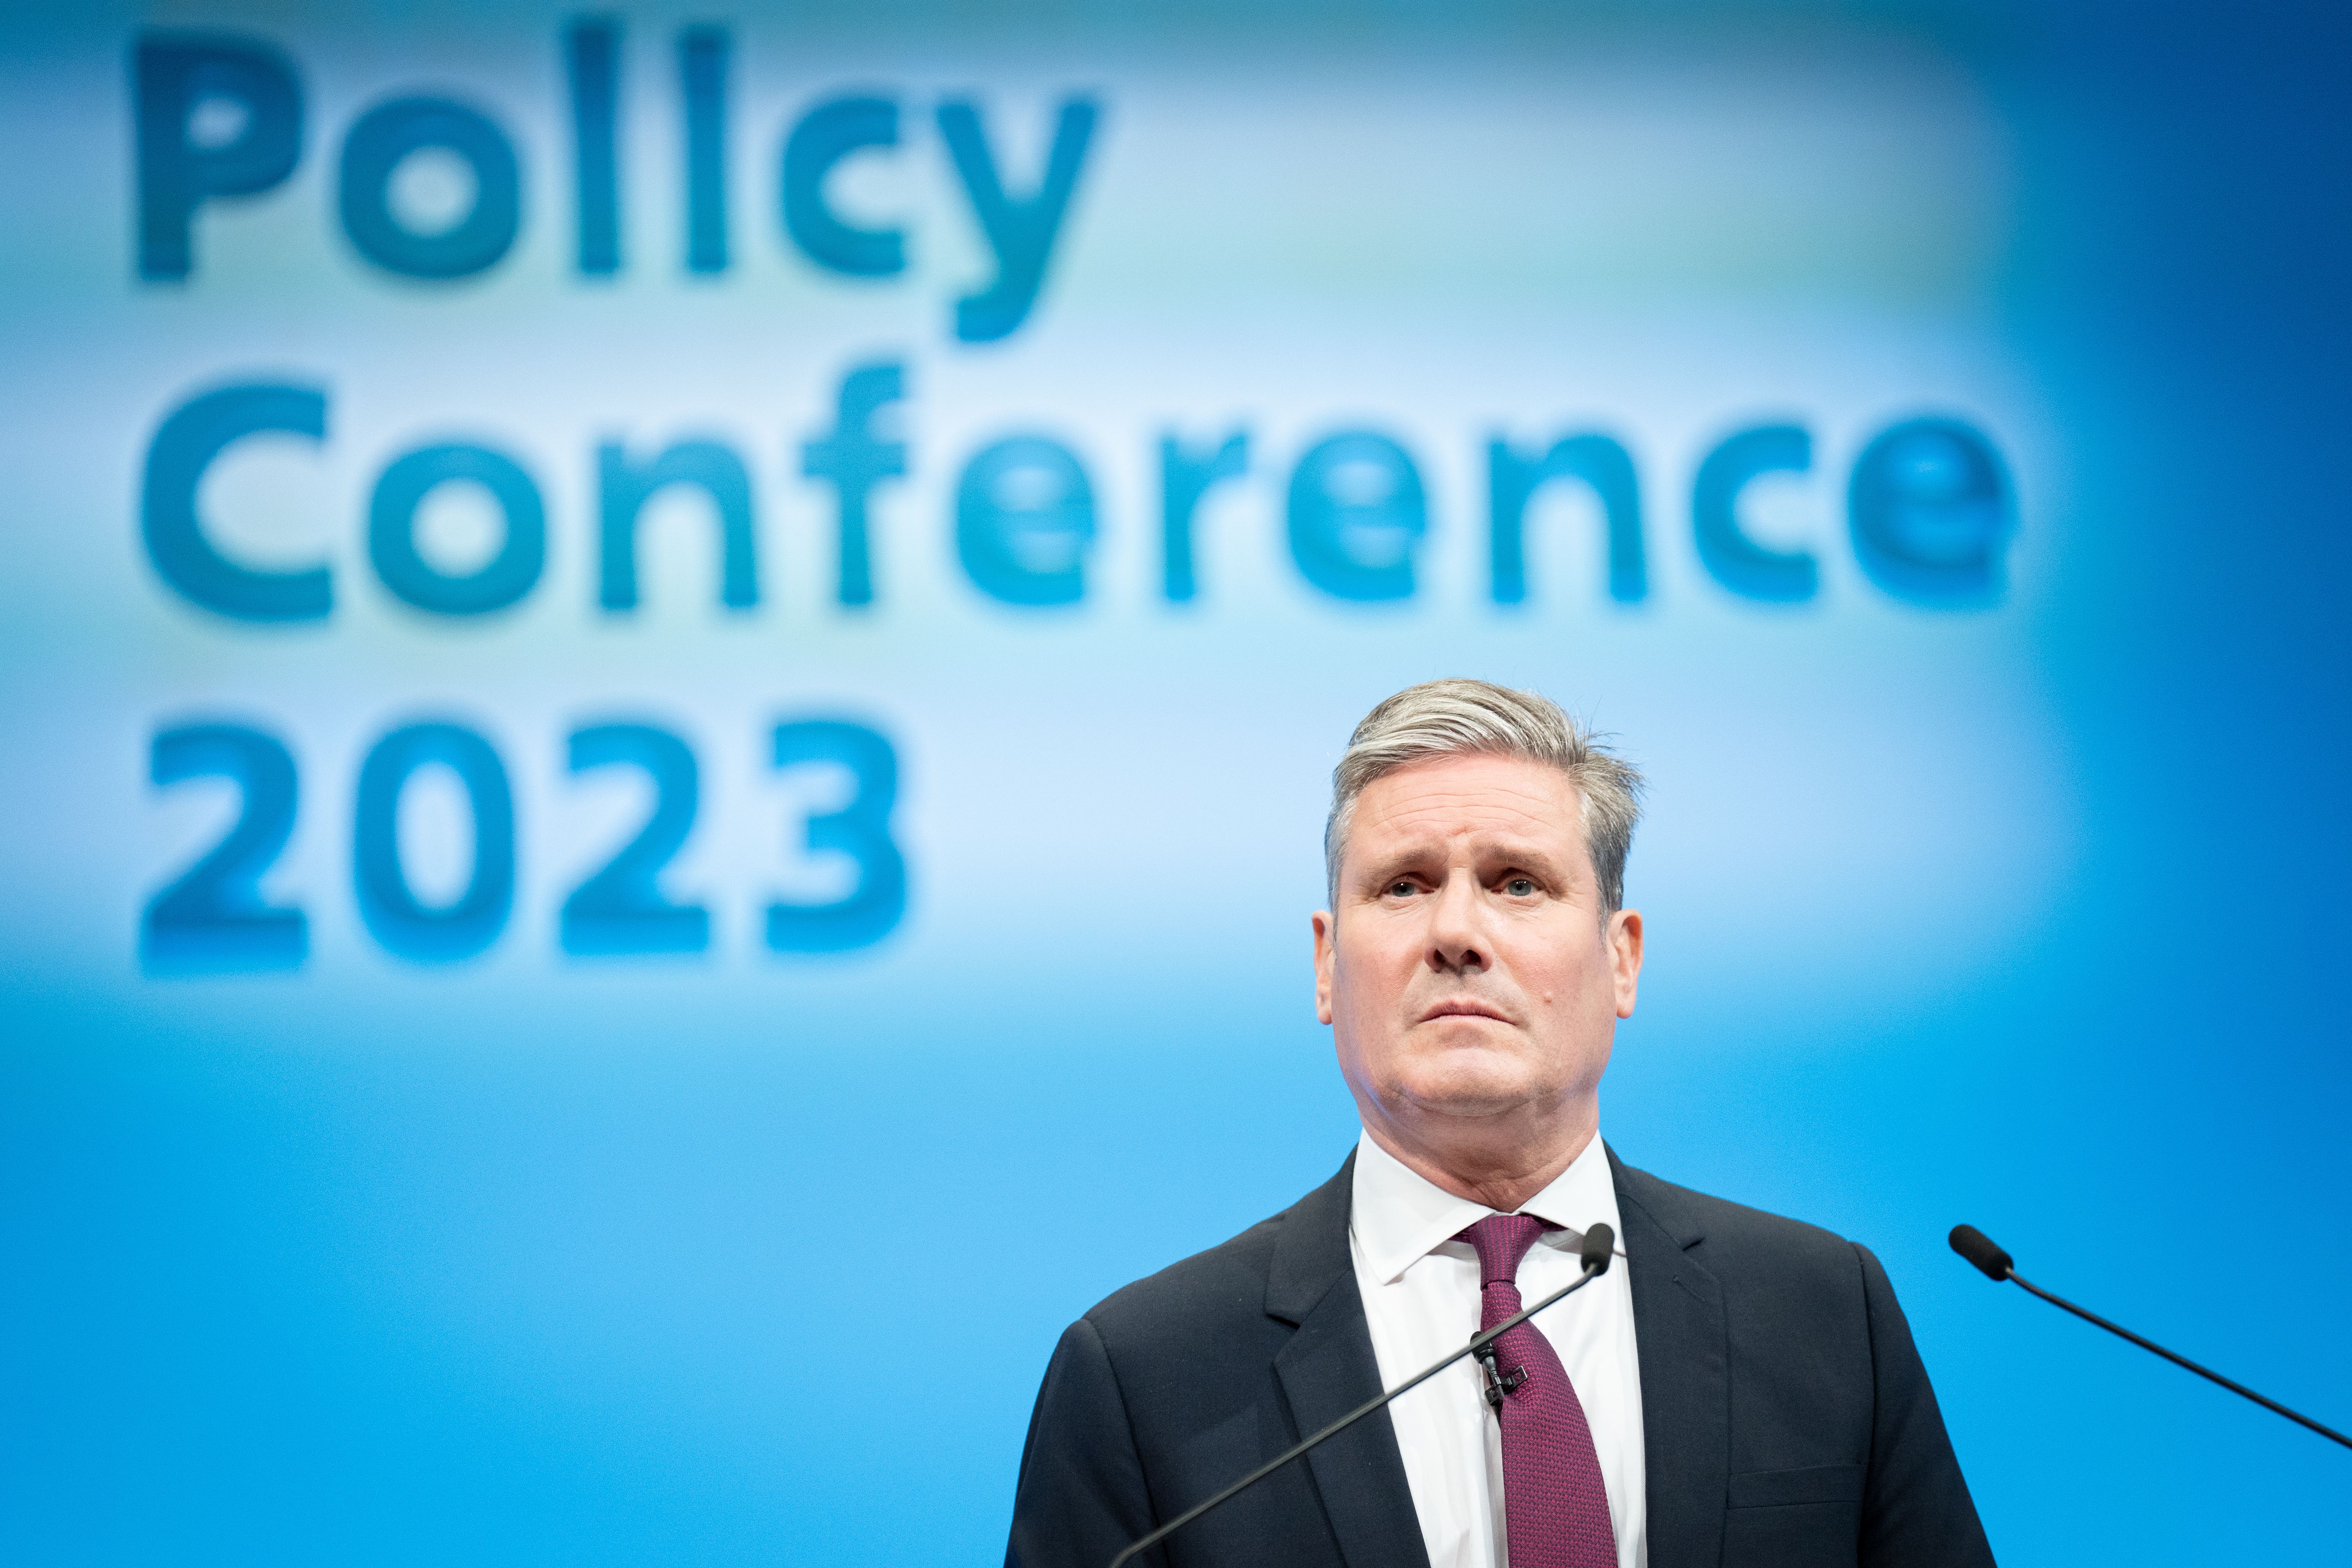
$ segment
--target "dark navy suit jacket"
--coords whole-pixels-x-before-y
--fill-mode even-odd
[[[1988,1568],[1992,1558],[1906,1322],[1881,1266],[1867,1250],[1820,1229],[1685,1190],[1624,1165],[1609,1151],[1630,1270],[1642,1387],[1650,1568],[1807,1568],[1816,1564]],[[1284,1213],[1107,1299],[1066,1331],[1045,1373],[1021,1466],[1007,1562],[1013,1568],[1104,1568],[1125,1545],[1380,1392],[1379,1375],[1349,1253],[1352,1156],[1335,1177]],[[1394,1431],[1383,1410],[1192,1524],[1143,1560],[1164,1568],[1429,1568]]]

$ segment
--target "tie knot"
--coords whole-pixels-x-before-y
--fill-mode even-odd
[[[1456,1239],[1465,1241],[1475,1249],[1481,1264],[1482,1288],[1499,1282],[1515,1283],[1517,1267],[1539,1234],[1553,1227],[1534,1215],[1493,1215],[1457,1233]]]

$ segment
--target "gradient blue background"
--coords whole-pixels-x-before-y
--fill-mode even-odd
[[[2001,1238],[2030,1275],[2341,1426],[2352,1416],[2342,1297],[2352,1281],[2352,1071],[2342,1042],[2347,496],[2351,31],[2326,11],[2099,6],[1152,6],[627,9],[629,263],[607,283],[572,273],[556,7],[32,6],[0,23],[6,556],[0,584],[5,1073],[0,1119],[0,1554],[21,1563],[941,1563],[997,1558],[1031,1394],[1059,1328],[1108,1290],[1278,1209],[1336,1166],[1354,1129],[1308,990],[1324,775],[1356,717],[1397,685],[1454,672],[1538,686],[1621,737],[1655,786],[1628,883],[1653,931],[1649,980],[1604,1088],[1603,1129],[1632,1163],[1866,1241],[1908,1309],[1997,1552],[2007,1563],[2323,1561],[2339,1555],[2346,1454],[1966,1269],[1941,1240],[1963,1218]],[[419,968],[373,946],[351,908],[351,779],[370,738],[420,711],[464,714],[500,746],[522,818],[521,896],[500,941],[469,963]],[[199,218],[197,273],[176,288],[135,280],[126,52],[142,26],[225,27],[273,38],[303,69],[310,142],[284,189]],[[327,447],[257,456],[207,496],[254,548],[334,563],[336,615],[307,628],[226,623],[173,596],[138,546],[136,476],[156,419],[196,388],[257,373],[305,375],[337,400]],[[301,762],[302,813],[269,888],[310,910],[313,952],[291,975],[148,975],[136,957],[140,905],[226,821],[226,793],[147,786],[149,736],[193,713],[260,719]],[[394,89],[448,83],[495,110],[523,147],[523,241],[479,279],[418,287],[366,268],[333,227],[331,152],[359,108]],[[455,429],[522,455],[550,496],[550,574],[522,606],[480,626],[409,615],[367,576],[359,509],[388,456]],[[776,718],[858,714],[898,746],[910,910],[883,944],[830,960],[762,953],[758,903],[839,870],[793,862],[789,818],[756,749]],[[1969,417],[1998,442],[2018,491],[2008,592],[1990,607],[1923,611],[1870,587],[1843,540],[1843,474],[1869,434],[1922,409]],[[614,712],[659,716],[697,743],[707,810],[671,877],[714,910],[699,960],[567,961],[551,910],[641,805],[562,773],[562,733]],[[1106,120],[1035,315],[1001,345],[954,343],[947,303],[985,269],[920,120],[942,90],[981,95],[1014,144],[1070,89],[1096,93]],[[734,440],[759,482],[764,601],[724,616],[691,507],[654,523],[646,610],[616,621],[593,609],[587,480],[599,438]],[[1398,432],[1424,465],[1433,516],[1416,597],[1372,610],[1317,595],[1282,553],[1280,478],[1314,434],[1363,421]],[[1067,439],[1095,472],[1103,528],[1081,605],[1022,613],[979,596],[949,548],[953,474],[977,443],[1024,427]],[[1631,608],[1604,599],[1588,510],[1546,511],[1526,605],[1484,596],[1483,441],[1613,428],[1642,468],[1654,591]],[[778,233],[771,183],[783,127],[821,96],[874,86],[910,105],[905,155],[844,195],[913,219],[908,275],[852,287],[799,260]],[[1717,436],[1774,417],[1808,425],[1822,462],[1759,522],[1821,552],[1822,595],[1777,609],[1724,593],[1692,554],[1688,476]],[[911,477],[877,511],[881,597],[863,614],[827,602],[829,511],[793,462],[850,363],[905,361]],[[678,269],[670,35],[705,19],[734,27],[733,268],[697,280]],[[1247,423],[1258,466],[1205,517],[1202,598],[1158,596],[1155,442]]]

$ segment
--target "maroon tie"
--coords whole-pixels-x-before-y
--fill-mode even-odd
[[[1492,1342],[1499,1389],[1490,1384],[1489,1401],[1498,1400],[1509,1568],[1615,1568],[1617,1553],[1607,1495],[1584,1409],[1555,1351],[1530,1321]],[[1524,1305],[1516,1280],[1517,1268],[1538,1234],[1549,1227],[1534,1215],[1496,1215],[1458,1233],[1479,1255],[1482,1283],[1482,1332],[1518,1312]]]

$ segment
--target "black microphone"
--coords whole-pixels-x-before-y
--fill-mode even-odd
[[[2350,1449],[2352,1438],[2055,1295],[2015,1273],[2011,1256],[1972,1226],[1959,1225],[1950,1232],[1948,1240],[1952,1249],[1992,1279],[2012,1281],[2037,1297],[2210,1381]]]
[[[1494,1327],[1473,1336],[1466,1344],[1324,1427],[1283,1454],[1128,1546],[1113,1559],[1108,1568],[1118,1568],[1192,1522],[1463,1358],[1487,1352],[1494,1341],[1539,1312],[1586,1286],[1607,1271],[1614,1251],[1615,1237],[1610,1226],[1600,1222],[1586,1232],[1579,1250],[1582,1271],[1577,1279]]]

